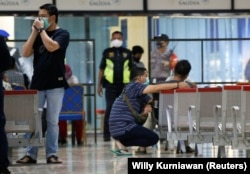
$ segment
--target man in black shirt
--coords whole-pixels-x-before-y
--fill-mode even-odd
[[[0,123],[0,174],[7,174],[11,173],[8,169],[9,164],[8,155],[8,145],[7,138],[5,130],[5,126],[6,120],[4,112],[4,98],[3,89],[2,78],[2,74],[4,70],[8,69],[8,68],[4,62],[8,61],[8,59],[11,60],[9,51],[5,41],[5,39],[0,33],[0,56],[1,60],[0,65],[0,74],[1,72],[0,81]]]
[[[69,42],[69,32],[59,27],[57,23],[58,21],[58,11],[56,6],[52,4],[45,4],[40,7],[38,15],[39,17],[34,20],[31,33],[28,39],[23,46],[23,57],[28,57],[34,54],[33,66],[34,64],[34,69],[30,88],[38,90],[38,107],[42,109],[46,103],[46,113],[47,130],[46,137],[46,160],[48,164],[55,163],[63,163],[57,158],[59,129],[58,128],[59,116],[62,106],[65,89],[69,87],[65,77],[65,63],[66,52]],[[29,146],[27,149],[26,155],[15,162],[25,164],[32,163],[37,163],[38,147]]]

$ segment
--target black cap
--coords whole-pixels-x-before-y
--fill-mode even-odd
[[[153,38],[156,40],[165,41],[169,41],[169,39],[168,35],[164,34],[160,34],[162,35],[156,36]]]

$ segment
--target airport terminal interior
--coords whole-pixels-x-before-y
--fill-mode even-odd
[[[45,157],[45,148],[40,146],[37,164],[17,164],[16,160],[22,158],[25,154],[25,147],[15,147],[11,149],[11,153],[9,170],[14,174],[128,174],[128,158],[165,158],[170,161],[174,158],[250,158],[249,145],[249,135],[247,141],[243,140],[240,144],[245,148],[232,149],[227,138],[223,137],[220,143],[226,145],[222,157],[220,148],[212,143],[203,143],[199,147],[199,154],[193,153],[181,153],[177,150],[178,142],[174,140],[172,148],[166,150],[166,137],[153,146],[147,148],[147,154],[136,154],[137,147],[129,147],[130,156],[120,156],[109,151],[114,149],[114,141],[103,142],[102,126],[103,122],[103,113],[97,114],[97,110],[105,110],[106,105],[104,96],[100,97],[96,92],[99,67],[103,50],[110,46],[111,32],[120,31],[124,34],[123,46],[130,49],[135,45],[143,46],[144,50],[141,60],[149,71],[149,78],[152,70],[151,53],[157,46],[156,37],[162,34],[168,35],[170,39],[168,48],[176,54],[179,60],[186,59],[192,64],[192,69],[188,77],[193,82],[197,83],[197,87],[219,87],[240,83],[248,83],[250,79],[246,78],[245,71],[248,61],[250,64],[250,0],[244,0],[115,0],[44,0],[40,1],[18,0],[0,0],[0,28],[8,31],[10,35],[7,42],[8,46],[16,50],[16,59],[21,65],[24,61],[30,68],[32,64],[32,56],[24,60],[22,56],[22,46],[29,36],[32,23],[37,16],[38,7],[46,2],[57,4],[59,11],[59,26],[70,31],[70,43],[66,54],[65,63],[71,65],[73,72],[78,78],[84,89],[83,105],[86,124],[86,141],[81,145],[73,145],[71,139],[71,124],[68,120],[68,132],[67,143],[59,145],[58,158],[64,162],[60,164],[47,164]],[[191,143],[190,148],[195,149],[195,144]],[[243,102],[248,107],[250,103]],[[245,91],[250,91],[247,87]],[[199,140],[204,140],[198,136]]]
[[[160,142],[154,147],[148,147],[147,154],[135,154],[137,147],[132,147],[128,149],[132,151],[132,156],[118,156],[110,151],[114,146],[114,142],[103,142],[103,136],[99,133],[97,137],[97,142],[95,143],[94,133],[89,133],[87,137],[87,144],[83,146],[72,146],[70,137],[68,137],[68,144],[60,146],[58,156],[64,162],[61,164],[47,164],[45,158],[44,148],[40,148],[37,164],[33,164],[25,165],[16,164],[15,161],[23,156],[25,152],[25,148],[15,148],[13,151],[13,155],[12,164],[9,169],[13,174],[65,174],[80,174],[84,173],[99,174],[128,174],[128,158],[169,158],[169,162],[173,158],[217,158],[218,148],[209,143],[202,146],[202,155],[197,156],[193,153],[176,153],[176,151],[166,151],[164,142],[160,143]],[[246,158],[246,150],[233,150],[230,146],[226,146],[226,152],[227,158]],[[190,144],[191,148],[195,145]]]

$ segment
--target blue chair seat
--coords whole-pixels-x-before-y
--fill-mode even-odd
[[[85,126],[86,122],[85,117],[85,112],[83,107],[83,103],[84,91],[83,85],[79,84],[74,84],[76,85],[70,85],[70,86],[65,92],[63,100],[63,104],[62,107],[61,112],[59,115],[59,121],[71,121],[72,125],[72,131],[71,135],[72,141],[72,145],[75,145],[75,126],[74,121],[77,120],[82,120],[84,125],[83,135],[83,140],[86,145],[86,133]]]
[[[77,120],[83,120],[84,118],[82,114],[77,114],[69,113],[71,114],[64,113],[66,114],[61,113],[59,116],[59,120],[61,121],[66,120],[72,120],[70,121]]]

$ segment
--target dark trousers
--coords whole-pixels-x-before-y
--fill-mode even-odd
[[[113,104],[116,98],[122,93],[124,86],[125,85],[118,85],[106,84],[105,87],[105,94],[106,104],[106,108],[104,120],[104,139],[106,138],[110,138],[109,123],[110,114],[112,107]]]
[[[6,134],[5,130],[5,126],[6,120],[4,112],[4,99],[2,83],[2,78],[0,78],[0,167],[7,167],[9,166],[8,153],[8,143]]]
[[[126,134],[113,138],[118,140],[125,146],[138,146],[145,147],[154,145],[158,142],[159,138],[158,135],[154,132],[140,125],[137,125],[137,126],[133,128],[129,131],[125,131],[127,132],[125,133]]]

